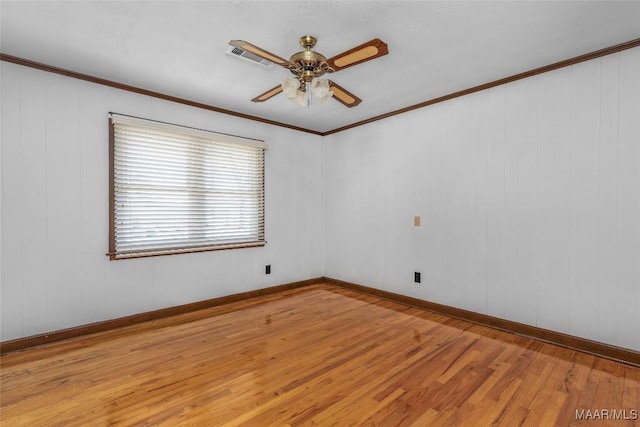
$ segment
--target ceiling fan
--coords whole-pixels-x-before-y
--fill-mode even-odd
[[[233,40],[229,42],[231,46],[242,49],[290,70],[294,74],[294,78],[287,79],[281,84],[252,99],[253,102],[263,102],[282,92],[286,94],[290,100],[300,105],[310,105],[313,98],[321,102],[332,97],[347,107],[357,106],[362,100],[341,86],[330,80],[322,80],[318,78],[326,73],[333,73],[352,66],[386,55],[388,51],[387,44],[378,38],[371,40],[339,54],[328,59],[324,55],[312,50],[318,40],[309,34],[300,38],[300,44],[305,50],[294,54],[287,60],[243,40]]]

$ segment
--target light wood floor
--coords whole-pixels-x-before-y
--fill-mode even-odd
[[[259,426],[305,425],[438,426],[640,426],[639,420],[576,420],[576,410],[624,410],[626,418],[632,418],[632,410],[640,410],[640,369],[334,287],[320,285],[162,320],[0,357],[1,401],[0,423],[3,427],[16,426],[190,425],[199,426],[234,425]]]

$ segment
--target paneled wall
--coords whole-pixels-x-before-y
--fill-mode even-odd
[[[324,275],[640,351],[640,48],[630,50],[466,96],[324,138],[325,246]],[[422,284],[413,283],[413,271],[422,272]],[[412,225],[415,215],[421,216],[422,227]]]
[[[322,138],[172,103],[1,62],[1,104],[0,339],[5,340],[323,275],[638,350],[640,346],[640,49],[637,48],[453,100]],[[107,260],[108,190],[107,112],[111,111],[266,140],[269,145],[266,173],[267,247],[116,261]],[[413,271],[422,272],[422,284],[413,284]],[[413,227],[413,216],[421,215],[422,227]],[[264,276],[264,264],[272,264],[272,275]]]
[[[322,276],[322,150],[321,137],[214,113],[2,62],[1,67],[1,157],[2,212],[1,231],[1,341],[117,317],[309,278]],[[269,145],[266,155],[266,240],[266,247],[115,261],[109,261],[105,254],[108,249],[108,115],[110,111],[265,140]],[[264,275],[264,264],[272,264],[272,275]]]

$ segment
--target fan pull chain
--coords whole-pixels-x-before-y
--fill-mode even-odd
[[[312,99],[311,86],[310,82],[305,82],[305,96],[307,108],[310,108],[312,104]]]

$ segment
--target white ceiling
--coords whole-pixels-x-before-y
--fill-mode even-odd
[[[0,49],[2,53],[246,114],[323,132],[461,90],[634,39],[640,37],[640,1],[612,2],[473,1],[441,2],[413,1],[107,1],[2,1],[0,5],[1,28]],[[359,106],[349,109],[333,100],[309,109],[292,104],[281,94],[264,103],[252,103],[251,99],[291,76],[289,70],[276,66],[269,69],[225,54],[230,39],[243,39],[285,58],[300,50],[298,39],[307,33],[319,38],[315,50],[330,57],[378,36],[390,46],[388,55],[333,74],[333,80],[364,100]]]

